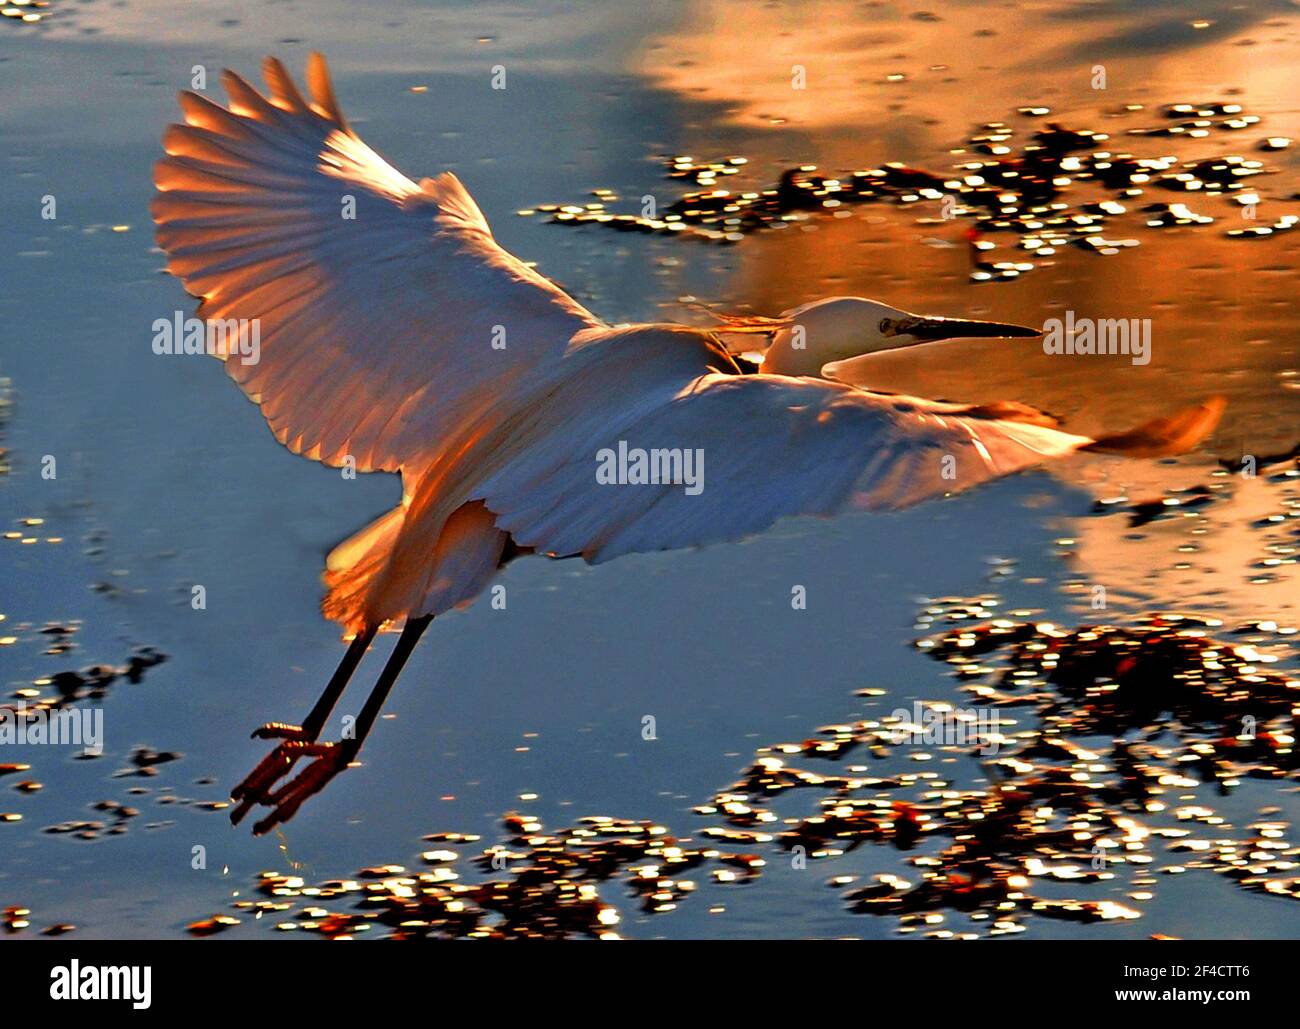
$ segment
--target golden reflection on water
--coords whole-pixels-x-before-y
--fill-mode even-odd
[[[1095,624],[1069,630],[988,596],[929,600],[917,615],[917,649],[946,664],[977,709],[934,700],[818,729],[810,739],[761,747],[739,779],[693,810],[707,822],[689,838],[672,836],[667,826],[596,815],[551,832],[533,815],[511,813],[503,819],[503,842],[485,848],[477,835],[441,832],[425,837],[424,872],[391,863],[359,870],[354,877],[313,884],[301,875],[263,872],[255,882],[260,899],[238,899],[233,909],[278,931],[348,939],[364,933],[392,938],[619,938],[620,903],[635,897],[645,916],[672,912],[706,880],[712,892],[763,877],[779,861],[797,869],[826,868],[829,886],[850,912],[893,918],[899,933],[951,939],[1019,934],[1040,918],[1088,923],[1136,921],[1170,878],[1192,870],[1218,874],[1245,890],[1288,900],[1300,899],[1300,853],[1274,807],[1236,825],[1216,808],[1248,778],[1281,781],[1296,769],[1295,718],[1300,706],[1300,681],[1282,668],[1282,650],[1297,628],[1269,623],[1230,626],[1216,620],[1157,614],[1123,626]],[[903,873],[847,874],[837,861],[860,847],[893,850]],[[238,925],[242,918],[220,913],[189,925],[191,935],[207,936]],[[971,782],[958,760],[980,753],[985,775]],[[890,704],[885,690],[867,689],[868,708]]]
[[[1151,99],[1166,93],[1234,85],[1256,99],[1268,97],[1286,108],[1293,88],[1295,45],[1293,4],[1198,4],[1215,21],[1208,31],[1195,29],[1185,3],[1106,3],[1091,5],[950,3],[915,9],[883,2],[748,3],[743,0],[695,0],[672,33],[648,42],[633,67],[663,89],[717,105],[723,118],[754,127],[785,127],[808,136],[822,162],[858,163],[864,147],[898,152],[899,159],[913,160],[946,146],[950,136],[968,126],[1032,103],[1045,103],[1062,112],[1087,112],[1096,104]],[[1297,112],[1278,110],[1277,131],[1289,136],[1297,126]],[[1106,91],[1092,89],[1097,64],[1106,68]],[[710,143],[710,126],[701,122],[695,146]],[[805,89],[791,88],[796,67],[805,69]],[[790,136],[772,134],[784,146]]]
[[[1231,834],[1204,797],[1189,802],[1178,762],[1196,762],[1207,793],[1246,775],[1269,777],[1294,769],[1290,738],[1280,728],[1256,747],[1235,743],[1241,696],[1260,672],[1232,647],[1295,648],[1297,485],[1295,463],[1262,464],[1258,478],[1241,478],[1232,459],[1285,452],[1300,436],[1300,370],[1294,290],[1300,232],[1250,242],[1227,234],[1296,212],[1296,149],[1257,148],[1258,142],[1300,136],[1300,111],[1294,103],[1297,32],[1294,3],[1005,6],[935,4],[933,13],[882,3],[761,4],[715,0],[689,4],[678,26],[640,47],[630,65],[661,89],[695,102],[672,145],[706,163],[742,153],[748,160],[726,183],[769,184],[783,169],[816,162],[827,174],[900,160],[945,173],[962,157],[951,152],[978,126],[1005,120],[1023,138],[1045,119],[1110,135],[1112,148],[1189,159],[1228,152],[1265,162],[1278,173],[1253,180],[1261,218],[1248,223],[1231,199],[1161,193],[1142,200],[1181,203],[1214,223],[1150,229],[1137,203],[1118,233],[1139,243],[1109,257],[1066,248],[1014,282],[972,285],[966,221],[930,225],[936,210],[879,204],[748,237],[727,251],[724,291],[708,298],[769,315],[827,293],[874,295],[917,311],[1021,321],[1063,314],[1152,319],[1153,362],[1140,368],[1121,358],[1048,356],[1034,341],[960,343],[868,358],[842,373],[872,387],[971,401],[1014,398],[1062,415],[1077,432],[1112,431],[1217,392],[1231,401],[1223,426],[1201,459],[1166,465],[1094,460],[1062,474],[1106,503],[1067,522],[1058,541],[1066,588],[1086,621],[1095,585],[1105,583],[1115,623],[1144,608],[1210,610],[1225,621],[1189,644],[1174,621],[1157,625],[1158,644],[1179,647],[1187,683],[1229,651],[1228,697],[1211,697],[1217,722],[1198,735],[1118,749],[1105,759],[1075,743],[1025,736],[1030,753],[1004,759],[1016,791],[973,789],[905,757],[903,769],[826,765],[855,749],[888,748],[889,727],[859,721],[818,729],[809,741],[763,748],[744,778],[701,806],[696,843],[649,822],[598,817],[553,830],[530,818],[507,822],[501,842],[476,854],[477,837],[437,833],[418,871],[387,864],[315,886],[299,875],[268,873],[256,882],[257,897],[190,927],[199,936],[257,918],[279,930],[341,937],[372,929],[398,935],[618,935],[630,897],[646,912],[670,911],[695,890],[689,871],[708,885],[746,882],[796,844],[829,858],[867,841],[905,850],[929,834],[949,841],[949,860],[865,882],[834,876],[852,910],[896,916],[903,931],[952,936],[961,911],[984,933],[1020,932],[1028,916],[1127,922],[1167,876],[1200,866],[1277,897],[1300,895],[1295,848],[1281,823],[1262,816]],[[1261,118],[1232,135],[1133,136],[1128,130],[1160,124],[1161,104],[1236,101]],[[124,831],[139,810],[102,800],[91,820],[58,822],[43,829],[81,842]],[[1117,841],[1135,872],[1122,899],[1104,897],[1091,846],[1100,838]],[[85,671],[34,683],[48,707],[92,698],[102,676]],[[1020,644],[1088,648],[1099,640],[1132,645],[1124,630],[1099,634],[1033,626]],[[927,617],[958,652],[982,636],[933,622],[994,617],[996,609],[947,603]],[[780,822],[763,806],[768,795],[797,786],[808,801],[801,813]],[[1005,831],[1001,850],[985,848],[975,828],[997,820]],[[1075,900],[1039,898],[1035,887],[1065,882],[1079,890]],[[30,925],[26,906],[1,911],[0,926],[16,932]],[[139,749],[131,775],[144,776],[168,754]],[[466,38],[450,42],[465,67],[478,68],[479,51]],[[957,676],[998,669],[952,660]],[[1052,669],[1040,663],[1026,689],[1040,689]],[[1091,88],[1097,65],[1105,67],[1106,90]],[[846,783],[860,780],[867,795],[848,797]],[[806,89],[791,88],[796,64],[806,77]],[[971,874],[998,861],[995,876]]]
[[[828,173],[900,160],[945,172],[956,159],[948,152],[981,123],[1012,119],[1027,104],[1044,104],[1062,123],[1112,134],[1108,149],[1189,159],[1232,151],[1254,159],[1257,141],[1300,131],[1292,80],[1300,38],[1292,5],[1201,5],[1193,17],[1184,5],[1097,5],[1088,9],[944,4],[931,16],[882,3],[751,4],[713,0],[693,4],[675,33],[646,45],[638,68],[665,89],[718,104],[714,116],[687,125],[681,147],[701,160],[716,158],[718,121],[772,127],[746,138],[747,170],[764,183],[794,164],[816,163]],[[1152,365],[1138,370],[1120,360],[1049,358],[1030,343],[967,344],[872,358],[862,378],[878,387],[975,400],[1007,396],[1076,417],[1071,426],[1085,432],[1124,424],[1148,411],[1224,391],[1231,400],[1223,436],[1264,449],[1285,440],[1300,423],[1295,309],[1292,286],[1300,242],[1293,233],[1251,247],[1222,233],[1253,224],[1225,202],[1213,204],[1214,227],[1143,233],[1140,247],[1107,260],[1064,251],[1047,270],[978,292],[969,288],[965,223],[919,226],[936,209],[899,212],[874,207],[748,240],[736,249],[729,300],[769,315],[827,293],[875,295],[914,310],[951,314],[980,312],[999,318],[1049,317],[1067,308],[1101,317],[1152,318],[1155,339]],[[1134,138],[1126,130],[1158,121],[1162,104],[1214,99],[1244,103],[1262,122],[1236,135],[1194,139]],[[1295,211],[1295,149],[1262,158],[1281,171],[1260,183],[1260,220]],[[806,89],[791,88],[793,65],[806,68]],[[1105,67],[1106,89],[1093,89],[1093,68]],[[1129,103],[1146,105],[1138,120],[1120,113]],[[1162,192],[1142,201],[1187,199]]]
[[[875,204],[748,237],[728,250],[727,304],[770,316],[822,295],[857,293],[916,311],[1024,322],[1076,313],[1079,317],[1151,319],[1152,360],[1136,367],[1125,357],[1049,355],[1037,341],[963,342],[877,355],[840,366],[840,377],[875,388],[974,402],[1008,398],[1062,415],[1067,428],[1089,434],[1116,430],[1214,393],[1230,401],[1222,425],[1202,456],[1171,465],[1094,461],[1061,472],[1098,496],[1151,500],[1209,483],[1215,503],[1136,529],[1118,517],[1083,517],[1064,525],[1073,591],[1104,581],[1118,604],[1180,601],[1237,618],[1295,615],[1294,538],[1257,524],[1279,511],[1277,490],[1216,468],[1215,460],[1284,453],[1300,439],[1300,334],[1294,295],[1300,232],[1249,240],[1242,234],[1297,214],[1297,148],[1273,149],[1300,132],[1294,85],[1300,38],[1295,4],[1099,4],[1090,6],[949,4],[910,8],[884,3],[745,4],[736,0],[700,0],[676,30],[645,47],[638,68],[663,88],[712,106],[712,115],[685,126],[679,149],[706,163],[740,151],[749,163],[722,185],[738,191],[771,181],[785,168],[816,163],[824,175],[901,160],[946,175],[966,154],[956,151],[980,124],[1006,122],[1015,146],[1045,121],[1109,134],[1105,149],[1188,162],[1226,153],[1261,162],[1274,173],[1249,180],[1257,209],[1227,198],[1147,189],[1105,233],[1138,242],[1107,257],[1066,246],[1014,281],[973,286],[967,220],[940,221],[936,204]],[[1200,127],[1207,102],[1244,107],[1223,129]],[[745,128],[743,148],[715,143],[719,123]],[[1017,261],[1016,236],[994,232],[999,252]],[[1180,120],[1161,119],[1163,105],[1188,104]],[[1165,203],[1164,213],[1142,211],[1147,203]]]

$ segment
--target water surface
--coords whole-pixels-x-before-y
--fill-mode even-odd
[[[1000,120],[1033,131],[1015,109],[1032,104],[1146,154],[1246,153],[1264,136],[1296,136],[1294,3],[952,4],[932,10],[891,3],[456,4],[52,2],[39,24],[0,24],[3,288],[0,373],[13,383],[0,490],[0,563],[0,674],[6,695],[65,669],[123,661],[139,645],[170,655],[138,683],[115,682],[104,699],[106,754],[86,762],[57,747],[18,755],[45,789],[25,794],[0,777],[0,849],[0,905],[31,908],[32,930],[66,921],[85,937],[180,935],[191,920],[229,909],[264,868],[322,880],[382,862],[417,865],[424,834],[452,830],[496,840],[504,813],[522,809],[552,828],[593,813],[657,821],[686,836],[708,824],[693,812],[749,765],[755,749],[867,714],[861,687],[884,688],[887,705],[956,695],[956,683],[910,647],[918,598],[986,593],[1065,625],[1091,620],[1090,586],[1106,584],[1111,621],[1149,610],[1194,609],[1226,621],[1298,621],[1294,559],[1260,570],[1269,541],[1255,523],[1280,509],[1280,485],[1239,480],[1198,519],[1168,518],[1135,531],[1121,518],[1089,515],[1095,497],[1153,497],[1211,480],[1221,458],[1285,451],[1300,434],[1300,370],[1294,290],[1298,233],[1249,243],[1224,236],[1243,216],[1227,198],[1188,200],[1219,220],[1208,227],[1132,231],[1142,245],[1107,258],[1071,248],[1014,282],[972,285],[962,224],[920,224],[937,212],[871,205],[721,246],[556,227],[514,212],[547,201],[584,202],[596,188],[674,198],[662,157],[744,155],[749,189],[801,164],[846,170],[895,160],[945,170],[973,126]],[[311,48],[328,54],[342,105],[360,134],[411,176],[456,170],[502,241],[609,320],[702,320],[683,295],[769,315],[824,294],[874,295],[913,310],[1035,323],[1064,311],[1153,319],[1153,361],[1048,357],[1033,342],[971,343],[870,360],[851,374],[879,388],[975,401],[1009,397],[1051,410],[1081,432],[1120,428],[1215,392],[1231,401],[1221,429],[1200,453],[1158,464],[1079,462],[1057,478],[1035,473],[903,515],[788,524],[758,540],[696,552],[635,556],[600,567],[521,560],[506,570],[507,611],[481,604],[438,620],[411,663],[355,769],[271,838],[253,839],[210,808],[263,752],[246,734],[265,719],[299,719],[338,660],[337,632],[316,611],[323,553],[396,501],[398,481],[381,475],[350,480],[284,452],[216,362],[152,355],[149,324],[191,304],[153,246],[147,208],[160,135],[196,65],[253,73],[267,51],[298,69]],[[850,914],[825,880],[901,868],[904,855],[868,848],[796,871],[774,851],[764,876],[744,887],[708,883],[671,913],[646,917],[613,885],[626,936],[891,936],[895,921]],[[1242,893],[1221,877],[1194,872],[1162,883],[1138,920],[1092,926],[1030,923],[1026,935],[1294,935],[1294,902]],[[1263,119],[1254,129],[1196,140],[1126,139],[1127,128],[1159,123],[1160,104],[1235,99]],[[1296,818],[1293,784],[1251,781],[1223,804],[1225,818],[1243,825],[1268,806]],[[1296,211],[1296,150],[1261,157],[1277,173],[1257,180],[1264,217]],[[92,805],[108,799],[140,810],[123,832],[86,840],[41,829],[72,820],[116,820]],[[138,745],[181,754],[149,775],[117,775]],[[49,622],[77,626],[70,653],[50,655]],[[792,585],[807,587],[807,611],[790,610]],[[504,93],[488,85],[495,64],[509,70]],[[805,66],[808,89],[791,90],[792,65]],[[190,608],[192,585],[206,587],[206,610]],[[57,219],[39,218],[44,196],[57,198]],[[267,932],[247,917],[229,935]],[[657,740],[642,740],[644,716],[655,716]]]

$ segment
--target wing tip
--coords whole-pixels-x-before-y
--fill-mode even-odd
[[[268,55],[263,58],[262,65],[263,78],[272,94],[272,101],[294,113],[306,113],[309,108],[298,89],[292,77],[281,61],[273,55]]]
[[[323,54],[318,51],[311,51],[308,56],[306,70],[307,84],[313,100],[313,105],[324,116],[332,120],[342,129],[347,130],[348,126],[339,106],[334,92],[327,62]]]
[[[1227,406],[1227,398],[1219,393],[1167,416],[1154,419],[1125,432],[1102,437],[1084,446],[1080,450],[1123,455],[1134,458],[1175,456],[1192,450],[1215,430]]]

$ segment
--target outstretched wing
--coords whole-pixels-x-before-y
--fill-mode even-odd
[[[582,554],[594,563],[627,554],[734,540],[763,530],[785,515],[828,515],[851,509],[880,510],[900,508],[971,487],[1092,445],[1094,441],[1038,423],[983,419],[956,405],[871,393],[825,380],[707,374],[648,411],[629,403],[633,416],[599,425],[580,419],[559,427],[485,482],[479,496],[518,544],[556,555]],[[661,450],[689,455],[695,484],[603,485],[596,479],[601,450],[618,451],[621,440],[627,452]],[[1212,429],[1220,409],[1213,410],[1177,439],[1175,448],[1189,448]],[[631,472],[631,455],[622,470]]]
[[[358,470],[391,470],[428,462],[442,439],[474,409],[504,397],[533,367],[561,353],[572,333],[600,323],[583,307],[496,244],[479,208],[451,173],[416,184],[391,167],[348,127],[335,100],[323,58],[313,53],[308,65],[309,103],[277,60],[266,59],[267,98],[229,71],[223,74],[229,109],[189,92],[180,96],[186,124],[170,126],[163,139],[167,155],[156,165],[153,214],[169,268],[201,302],[203,319],[256,319],[259,332],[256,364],[235,353],[225,360],[228,372],[261,408],[276,437],[293,451],[335,465],[351,455]]]

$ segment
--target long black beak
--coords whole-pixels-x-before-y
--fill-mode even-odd
[[[1017,324],[938,317],[917,317],[912,319],[899,319],[894,330],[899,334],[908,334],[922,341],[933,341],[960,338],[1021,338],[1042,336],[1042,330]]]

